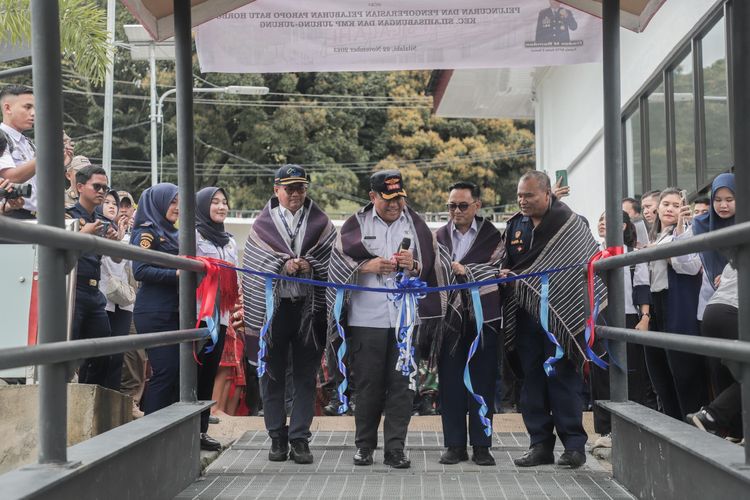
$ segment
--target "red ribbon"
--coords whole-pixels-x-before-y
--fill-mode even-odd
[[[589,306],[589,316],[586,323],[588,329],[590,333],[588,340],[588,346],[592,348],[595,340],[595,280],[594,263],[600,260],[610,257],[624,254],[624,248],[620,246],[618,247],[609,247],[594,254],[589,261],[587,267],[587,286]]]

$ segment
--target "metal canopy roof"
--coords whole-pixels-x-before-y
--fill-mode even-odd
[[[620,25],[625,28],[635,32],[640,32],[644,30],[653,16],[663,4],[667,0],[620,0]],[[601,18],[602,16],[602,0],[561,0],[561,2],[581,11],[588,13]]]
[[[136,17],[149,33],[154,40],[161,41],[174,36],[174,0],[121,0],[128,10]],[[196,26],[234,10],[242,6],[253,2],[255,0],[191,0],[191,9],[192,27]]]

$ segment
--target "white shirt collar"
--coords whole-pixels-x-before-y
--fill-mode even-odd
[[[292,220],[296,217],[303,213],[304,207],[302,207],[295,212],[294,214],[288,209],[279,204],[278,207],[279,210],[279,214],[285,218],[291,218]]]
[[[15,142],[19,142],[26,137],[19,131],[3,122],[0,126]]]
[[[468,234],[473,232],[477,232],[478,228],[477,225],[476,218],[474,218],[470,227],[467,233],[462,233],[456,228],[455,224],[451,221],[452,230],[454,233],[458,233],[459,237],[462,237],[466,235],[464,234]]]

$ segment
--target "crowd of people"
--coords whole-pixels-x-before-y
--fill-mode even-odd
[[[452,465],[470,459],[480,466],[495,465],[492,449],[492,421],[499,385],[508,386],[509,375],[521,386],[518,405],[531,440],[529,451],[513,460],[519,468],[554,463],[554,443],[559,437],[565,449],[556,463],[576,469],[586,462],[583,411],[589,398],[608,399],[608,374],[594,365],[585,381],[583,366],[591,359],[584,338],[585,311],[579,270],[573,268],[607,246],[604,213],[598,222],[598,241],[584,218],[560,200],[569,192],[538,170],[525,173],[517,184],[519,212],[508,220],[503,233],[479,214],[482,206],[480,186],[458,181],[444,194],[450,220],[434,233],[409,203],[404,179],[398,170],[379,171],[370,176],[370,202],[336,229],[327,214],[308,196],[309,176],[299,165],[284,165],[277,171],[269,201],[254,222],[243,250],[241,275],[235,284],[240,299],[223,306],[217,340],[196,350],[198,399],[218,401],[216,408],[201,415],[200,447],[215,451],[221,445],[208,434],[209,423],[226,414],[262,414],[271,442],[268,460],[313,463],[309,442],[316,403],[334,415],[353,410],[356,427],[354,465],[372,465],[383,417],[383,463],[398,469],[411,466],[404,445],[416,398],[441,415],[445,448],[439,462]],[[240,266],[238,244],[224,226],[231,201],[222,187],[206,187],[195,194],[196,228],[178,228],[178,187],[165,182],[146,189],[137,201],[127,192],[112,189],[104,169],[74,154],[74,143],[64,136],[66,214],[81,232],[177,256],[179,231],[196,230],[196,254]],[[726,338],[737,338],[737,274],[730,255],[712,250],[625,268],[626,326],[637,329]],[[130,262],[86,252],[78,257],[72,338],[79,339],[179,330],[179,271],[143,262]],[[717,435],[741,439],[739,375],[720,363],[692,354],[628,344],[629,398]],[[685,191],[669,188],[622,200],[625,253],[727,227],[734,223],[734,175],[727,172],[714,180],[709,197],[695,199],[691,208]],[[85,360],[77,369],[77,381],[119,390],[133,397],[135,418],[155,412],[179,400],[179,347],[174,345]],[[0,94],[2,111],[0,171],[3,215],[24,219],[36,218],[35,147],[22,133],[34,126],[33,94],[24,87],[6,87]],[[433,288],[498,278],[517,277],[508,283],[425,294],[412,312],[413,335],[401,302],[372,288],[394,288],[399,280],[413,279]],[[597,446],[611,446],[609,415],[594,406]],[[325,288],[282,278],[269,283],[260,273],[316,280],[343,286]],[[604,284],[597,280],[594,293],[603,297]],[[606,359],[606,345],[595,345],[598,355]],[[320,402],[321,391],[332,397]],[[546,276],[546,269],[564,270]],[[463,372],[469,364],[469,384]]]

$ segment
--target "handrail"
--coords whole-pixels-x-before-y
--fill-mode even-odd
[[[142,335],[129,335],[114,337],[74,340],[27,346],[0,349],[0,369],[5,369],[36,365],[42,365],[66,362],[75,360],[122,353],[139,349],[150,348],[204,339],[210,334],[206,328],[149,333]]]
[[[83,251],[120,258],[145,262],[170,268],[196,272],[204,272],[204,264],[198,261],[151,250],[144,249],[137,246],[125,244],[94,235],[75,233],[60,228],[23,222],[7,217],[0,217],[0,238],[14,242],[36,244],[68,250]]]
[[[632,329],[603,326],[597,326],[596,331],[602,338],[633,343],[637,344],[719,358],[746,363],[750,363],[750,342],[735,340],[722,339],[653,331],[643,331]]]
[[[657,245],[620,255],[600,260],[594,263],[594,272],[599,272],[651,261],[660,260],[686,254],[695,253],[711,249],[735,247],[741,245],[750,244],[750,222],[744,222],[722,229],[661,245]]]

